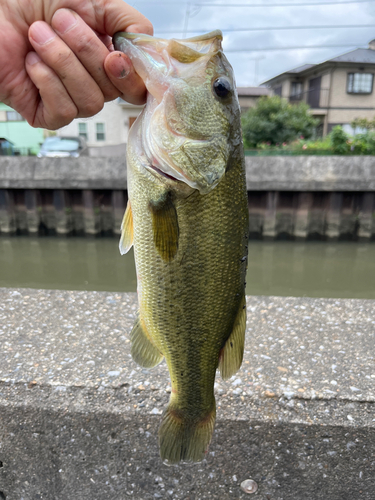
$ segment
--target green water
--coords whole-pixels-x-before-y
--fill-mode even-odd
[[[257,295],[270,295],[351,298],[375,298],[375,244],[309,242],[305,243],[287,242],[267,242],[251,241],[249,245],[249,262],[246,294]],[[120,256],[116,239],[51,238],[1,237],[0,242],[0,287],[24,287],[57,289],[115,291],[136,291],[136,276],[132,251],[127,256]]]

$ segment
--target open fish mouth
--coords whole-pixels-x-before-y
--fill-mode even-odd
[[[114,47],[129,55],[136,72],[143,80],[148,91],[147,103],[143,116],[140,135],[143,150],[148,161],[148,170],[171,182],[182,182],[203,194],[208,193],[218,184],[225,173],[229,155],[228,136],[229,127],[225,128],[227,118],[224,113],[217,118],[218,109],[210,105],[213,99],[211,79],[217,74],[211,68],[217,67],[220,74],[226,73],[221,63],[223,55],[221,46],[222,33],[218,30],[203,35],[182,40],[174,39],[169,40],[136,33],[116,33],[113,39]]]
[[[178,180],[177,178],[172,176],[172,175],[166,173],[154,165],[152,165],[151,163],[150,168],[156,172],[160,175],[172,181],[178,182]]]

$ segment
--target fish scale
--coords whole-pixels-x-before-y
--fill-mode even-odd
[[[170,402],[164,414],[159,433],[160,455],[171,463],[182,461],[198,461],[202,459],[211,439],[215,418],[214,382],[218,366],[223,377],[227,378],[237,371],[242,361],[246,317],[245,302],[245,281],[247,261],[248,219],[247,198],[238,101],[234,90],[229,100],[222,103],[213,94],[211,79],[234,83],[229,64],[224,58],[218,42],[220,36],[216,31],[212,36],[213,53],[193,54],[191,71],[194,78],[190,89],[186,61],[191,52],[184,52],[184,85],[174,79],[157,108],[154,96],[150,96],[146,108],[133,126],[129,135],[127,156],[129,204],[124,219],[120,248],[123,253],[134,245],[138,284],[139,316],[131,333],[133,358],[143,366],[152,367],[165,358],[170,373],[172,389]],[[148,114],[147,106],[161,116],[165,113],[164,123],[168,123],[168,113],[172,110],[174,118],[180,117],[176,126],[187,138],[171,158],[166,151],[155,150],[155,157],[145,156],[145,151],[152,151],[152,147],[143,143],[152,133],[154,142],[163,131],[147,128],[154,123]],[[116,40],[115,44],[130,56],[136,69],[147,83],[147,75],[142,75],[143,65],[150,64],[149,53],[146,63],[135,49],[147,51],[149,45],[163,47],[168,41],[136,34],[129,43],[128,34],[121,34],[125,39]],[[189,179],[186,183],[172,176],[181,171]],[[202,49],[202,39],[198,37],[189,41],[189,51],[196,39]],[[187,106],[188,98],[203,101]],[[213,140],[218,144],[219,155],[211,146]],[[178,58],[178,46],[173,44],[173,55]],[[170,161],[167,172],[163,172],[163,162]],[[199,130],[205,131],[198,143]],[[154,89],[157,83],[153,81],[149,89]],[[200,76],[201,88],[196,87]],[[191,158],[195,159],[192,169]]]

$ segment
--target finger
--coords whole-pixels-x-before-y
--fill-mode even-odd
[[[29,39],[31,44],[45,64],[53,70],[60,79],[78,110],[78,117],[86,117],[95,115],[103,108],[104,102],[104,97],[98,85],[81,63],[77,58],[73,52],[48,24],[42,21],[37,21],[30,26],[29,31]]]
[[[86,70],[96,82],[103,94],[105,100],[112,100],[118,97],[120,93],[112,83],[105,72],[103,64],[105,58],[109,53],[108,49],[91,28],[76,14],[68,9],[58,9],[53,17],[51,24],[53,29],[57,32],[59,36],[73,52]],[[110,43],[109,37],[102,36],[103,40]]]
[[[106,3],[105,22],[105,32],[112,36],[117,32],[124,31],[140,33],[144,33],[149,35],[153,35],[153,27],[150,21],[133,7],[127,4],[122,0],[113,0]]]
[[[145,104],[147,92],[143,81],[135,71],[128,56],[121,52],[115,51],[109,54],[105,60],[104,65],[105,71],[112,82],[121,93],[121,97],[128,102],[136,105]]]
[[[37,127],[52,129],[56,129],[66,125],[72,121],[78,115],[78,110],[70,97],[61,81],[54,71],[45,64],[35,52],[29,52],[26,57],[25,62],[26,70],[31,80],[39,91],[40,98],[36,102],[36,107],[31,125]]]

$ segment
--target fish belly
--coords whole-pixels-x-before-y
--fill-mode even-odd
[[[188,197],[179,196],[178,189],[167,193],[165,185],[159,184],[148,174],[137,168],[133,168],[129,177],[129,198],[132,210],[134,234],[134,247],[138,282],[139,316],[137,330],[143,338],[147,338],[155,352],[155,360],[159,361],[165,356],[171,379],[172,390],[170,403],[165,413],[159,436],[162,457],[172,462],[183,460],[200,460],[211,438],[215,417],[214,381],[217,367],[229,337],[235,342],[242,342],[242,346],[233,346],[240,364],[242,360],[243,338],[245,325],[244,294],[248,232],[246,191],[243,164],[239,162],[229,168],[225,177],[213,191],[204,195],[195,190]],[[156,202],[169,196],[174,209],[178,226],[177,236],[178,240],[173,258],[167,259],[154,244],[155,221],[151,208]],[[236,329],[241,331],[234,340],[231,335]],[[135,353],[134,357],[142,364],[142,356]],[[228,367],[233,363],[228,353]],[[225,373],[232,375],[230,368]]]

